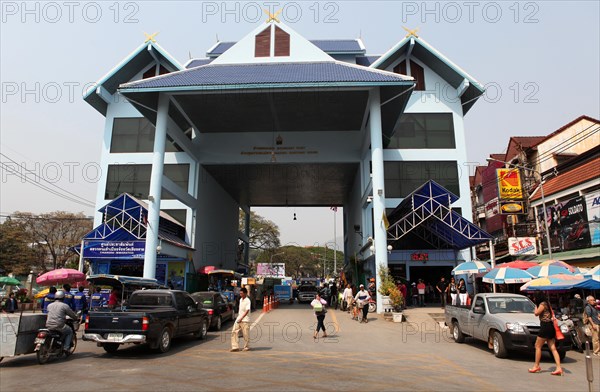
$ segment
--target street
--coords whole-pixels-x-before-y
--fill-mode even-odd
[[[537,391],[587,391],[584,354],[569,351],[564,362],[565,377],[555,377],[549,374],[555,367],[549,356],[544,354],[541,374],[529,374],[526,370],[534,364],[532,355],[514,354],[508,359],[496,359],[483,343],[469,339],[463,344],[456,344],[450,337],[449,331],[435,321],[443,311],[438,308],[411,309],[405,312],[409,321],[400,324],[385,321],[381,315],[370,314],[369,324],[362,324],[352,320],[346,312],[329,310],[326,317],[329,337],[313,340],[312,331],[317,322],[308,305],[293,304],[283,306],[268,313],[253,312],[252,319],[259,322],[251,329],[251,352],[229,352],[231,322],[225,324],[221,332],[211,331],[205,341],[194,340],[191,336],[175,339],[169,353],[159,355],[143,346],[125,346],[111,356],[92,343],[79,340],[75,354],[67,359],[54,360],[43,366],[38,365],[34,354],[5,359],[0,365],[0,387],[1,391],[18,390],[34,391],[47,390],[157,390],[167,388],[174,391],[185,390],[308,390],[384,390],[509,391],[514,390]],[[600,360],[594,359],[595,382],[593,390],[599,390]]]

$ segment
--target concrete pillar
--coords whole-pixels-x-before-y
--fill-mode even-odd
[[[248,208],[248,212],[245,214],[244,229],[244,233],[248,239],[248,243],[245,243],[244,252],[244,264],[248,266],[249,264],[249,250],[250,242],[249,244],[250,232],[250,219],[251,217],[250,208]]]
[[[159,96],[155,134],[149,196],[146,239],[143,278],[155,279],[158,239],[158,231],[160,212],[164,158],[167,130],[169,100],[169,96],[162,93]]]
[[[380,93],[379,88],[370,89],[369,100],[370,105],[369,112],[369,124],[371,147],[373,196],[374,241],[375,253],[376,286],[379,288],[381,285],[379,274],[380,268],[388,266],[387,241],[387,232],[383,219],[383,215],[385,212],[385,197],[382,129],[380,99]],[[377,313],[383,312],[381,294],[377,291]]]

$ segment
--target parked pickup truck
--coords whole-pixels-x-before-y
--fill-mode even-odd
[[[496,357],[503,358],[507,356],[509,351],[522,351],[534,353],[535,349],[535,341],[540,328],[539,318],[534,315],[535,304],[524,295],[497,293],[484,293],[475,295],[471,308],[446,305],[445,312],[445,322],[449,327],[454,340],[458,343],[462,343],[467,336],[487,342],[489,346],[493,351]],[[561,359],[564,358],[571,345],[570,340],[567,336],[565,340],[557,341],[557,348]],[[564,335],[568,336],[568,327],[562,326]],[[543,346],[547,349],[547,345]]]
[[[170,349],[172,338],[190,333],[201,340],[206,337],[209,323],[208,312],[201,307],[187,292],[174,290],[153,290],[140,290],[133,292],[124,310],[102,311],[91,311],[86,321],[83,340],[95,342],[109,353],[115,352],[121,344],[133,343],[138,344],[147,344],[152,348],[164,353]]]

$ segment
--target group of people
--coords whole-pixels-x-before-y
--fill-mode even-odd
[[[63,295],[63,299],[62,302],[70,307],[73,312],[82,311],[82,313],[86,313],[89,308],[87,297],[84,292],[85,290],[83,286],[78,287],[78,290],[75,294],[71,293],[71,286],[68,284],[64,284],[61,291]],[[59,290],[54,286],[49,287],[49,293],[42,299],[42,313],[48,313],[48,306],[57,300],[56,296]]]
[[[448,297],[450,297],[450,303],[454,306],[468,306],[468,296],[469,298],[466,282],[462,277],[457,284],[454,277],[451,277],[449,282],[447,282],[445,277],[441,277],[440,280],[435,287],[429,283],[425,283],[423,279],[419,279],[411,285],[410,297],[412,300],[412,306],[423,306],[436,300],[438,296],[443,309],[448,303]]]

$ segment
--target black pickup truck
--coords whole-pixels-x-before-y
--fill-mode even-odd
[[[90,312],[86,321],[83,340],[95,342],[109,353],[115,352],[122,343],[147,344],[152,348],[164,353],[170,349],[172,338],[183,335],[191,334],[200,339],[206,338],[209,322],[208,312],[201,307],[187,292],[174,290],[138,290],[133,293],[123,310],[99,311]]]

